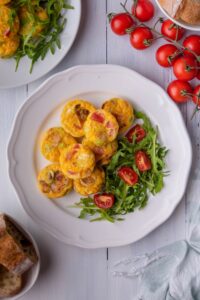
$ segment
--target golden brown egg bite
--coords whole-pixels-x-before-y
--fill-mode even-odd
[[[123,99],[119,98],[114,98],[105,102],[102,106],[103,109],[109,112],[115,116],[119,125],[119,133],[121,134],[127,131],[130,126],[132,125],[134,118],[134,112],[133,108],[129,102]]]
[[[14,55],[17,50],[19,46],[19,42],[20,42],[19,38],[17,35],[10,38],[1,38],[0,36],[0,57],[3,58],[8,58]]]
[[[1,40],[4,38],[13,38],[18,33],[20,24],[19,19],[15,10],[6,6],[0,6],[0,36]]]
[[[61,123],[64,129],[68,132],[73,136],[76,137],[80,137],[84,136],[83,126],[87,118],[90,113],[95,111],[96,110],[94,106],[88,102],[84,100],[76,100],[68,101],[64,108],[61,115]]]
[[[102,146],[116,139],[118,133],[119,127],[119,126],[115,117],[110,113],[102,109],[99,109],[94,112],[90,113],[84,125],[84,131],[86,139],[90,141],[97,146]]]
[[[73,184],[75,191],[85,196],[92,194],[94,194],[100,192],[105,181],[105,175],[104,171],[100,168],[95,168],[91,175],[90,176],[85,178],[79,179],[74,180]]]
[[[45,168],[41,170],[38,176],[38,186],[41,192],[49,198],[58,198],[63,196],[67,193],[71,191],[73,184],[72,180],[70,179],[63,173],[59,164],[52,164],[45,167]]]
[[[105,161],[109,159],[117,150],[118,146],[118,144],[117,140],[115,140],[109,143],[102,146],[97,146],[92,142],[85,138],[82,140],[82,144],[86,146],[92,150],[95,155],[96,162],[100,162],[100,164]]]
[[[29,10],[27,6],[22,6],[19,10],[19,16],[21,24],[20,31],[19,30],[20,35],[25,36],[29,35],[33,37],[35,37],[39,35],[45,28],[45,26],[48,22],[48,15],[46,9],[45,9],[41,7],[35,6],[35,8],[34,12],[30,11]]]
[[[0,0],[0,6],[5,5],[11,2],[11,0]]]
[[[48,129],[46,133],[44,135],[41,144],[41,151],[44,157],[48,160],[54,162],[59,162],[60,158],[60,154],[63,149],[72,144],[77,144],[76,140],[61,127],[54,127],[49,129]]]
[[[81,144],[73,144],[68,147],[61,152],[60,161],[61,166],[62,170],[69,178],[74,179],[78,179],[90,176],[94,169],[95,165],[95,156],[93,152],[87,147]]]

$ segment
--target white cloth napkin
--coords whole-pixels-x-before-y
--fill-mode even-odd
[[[139,294],[133,299],[142,300],[200,300],[200,202],[198,198],[192,200],[187,203],[187,219],[188,223],[187,232],[188,232],[186,240],[178,241],[165,247],[161,248],[150,254],[146,254],[141,256],[125,259],[115,264],[113,271],[114,276],[121,276],[131,278],[138,278],[141,288]]]

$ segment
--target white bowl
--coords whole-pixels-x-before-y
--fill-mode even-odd
[[[34,247],[37,255],[38,259],[37,263],[35,264],[24,274],[25,280],[24,284],[20,292],[17,294],[8,298],[0,297],[1,300],[7,300],[7,299],[11,300],[15,300],[23,296],[24,295],[32,288],[38,277],[40,269],[40,255],[38,247],[32,235],[19,224],[18,221],[17,221],[8,215],[7,215],[21,232],[30,240]]]
[[[166,17],[170,19],[175,23],[180,26],[188,30],[196,31],[200,31],[200,25],[189,25],[189,24],[182,21],[179,21],[171,17],[161,5],[158,0],[155,0],[155,1],[160,9]]]

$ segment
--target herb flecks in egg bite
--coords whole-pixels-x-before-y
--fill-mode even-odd
[[[63,171],[69,178],[74,179],[78,179],[87,177],[91,175],[94,169],[95,165],[95,156],[93,152],[87,147],[82,145],[83,144],[73,144],[75,145],[71,145],[65,149],[61,152],[60,161],[61,167]]]
[[[71,179],[70,179],[63,173],[59,164],[52,164],[45,167],[45,168],[41,170],[38,176],[38,186],[40,190],[46,197],[51,198],[58,198],[63,196],[69,192],[70,192],[73,186],[73,183]]]
[[[130,126],[132,125],[134,118],[134,111],[132,105],[127,101],[121,98],[112,98],[104,103],[102,106],[102,108],[108,112],[109,112],[114,115],[118,122],[119,126],[119,133],[121,134],[127,131]]]
[[[68,132],[73,136],[76,137],[80,137],[84,136],[84,132],[83,129],[84,124],[87,119],[88,115],[96,110],[94,106],[90,103],[84,100],[75,99],[75,100],[68,101],[64,108],[61,115],[61,123],[64,129]]]
[[[79,179],[74,180],[74,183],[73,183],[75,191],[85,196],[96,193],[100,192],[102,188],[105,181],[105,174],[103,170],[99,168],[95,168],[91,175],[90,176],[85,178]]]
[[[54,162],[59,162],[60,158],[60,154],[62,150],[72,144],[78,143],[76,141],[76,140],[61,127],[54,127],[47,130],[47,131],[44,135],[41,144],[41,151],[44,157],[48,160]]]
[[[90,141],[96,145],[97,146],[102,146],[116,139],[118,133],[119,127],[119,126],[116,119],[113,115],[106,111],[101,109],[99,109],[94,112],[91,113],[88,117],[84,125],[84,131],[86,139]]]

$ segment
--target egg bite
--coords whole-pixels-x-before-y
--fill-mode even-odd
[[[118,145],[117,139],[109,143],[102,146],[97,146],[92,142],[84,138],[82,142],[82,144],[86,146],[92,150],[95,155],[96,162],[99,162],[99,164],[102,164],[102,162],[106,161],[110,158],[111,158],[113,154],[117,151]]]
[[[46,133],[44,135],[41,144],[41,152],[46,159],[52,162],[59,162],[60,158],[60,154],[63,149],[70,145],[78,143],[76,141],[76,140],[61,127],[54,127],[49,129],[48,129]]]
[[[10,39],[14,37],[18,33],[20,24],[19,19],[15,10],[6,6],[0,6],[0,36],[2,41],[2,38],[8,38]]]
[[[102,109],[103,109],[108,112],[115,116],[116,119],[119,125],[119,133],[121,134],[127,131],[130,126],[132,125],[134,118],[134,110],[131,104],[127,101],[121,98],[114,98],[107,101],[102,105]]]
[[[17,35],[10,38],[1,38],[0,36],[0,57],[3,58],[9,58],[13,56],[16,52],[19,46],[20,41],[18,36]]]
[[[73,186],[73,183],[71,179],[70,179],[63,173],[59,164],[52,164],[47,166],[41,170],[38,176],[38,186],[40,190],[46,197],[51,198],[58,198],[63,196],[69,192],[70,192]]]
[[[5,5],[11,2],[11,0],[0,0],[0,6]]]
[[[72,179],[77,179],[84,178],[90,176],[94,169],[95,165],[95,156],[93,152],[87,147],[81,144],[73,144],[68,147],[61,152],[60,161],[61,166],[62,170],[67,176],[68,177]]]
[[[33,11],[30,11],[28,7],[24,5],[19,10],[19,16],[21,24],[19,34],[25,37],[29,35],[33,37],[37,37],[45,28],[46,24],[48,24],[49,17],[48,16],[46,9],[38,6],[33,7]]]
[[[84,196],[85,196],[100,192],[102,188],[105,181],[105,174],[102,168],[95,168],[91,175],[90,176],[85,178],[79,179],[74,180],[73,184],[75,191]]]
[[[95,111],[96,110],[94,106],[88,102],[84,100],[77,100],[79,99],[70,101],[65,105],[61,115],[61,123],[64,129],[68,132],[73,136],[76,137],[80,137],[84,136],[83,126],[87,118],[90,113]]]
[[[102,109],[99,109],[94,112],[90,113],[84,125],[84,131],[86,139],[94,144],[99,147],[100,147],[116,139],[118,133],[119,127],[119,126],[115,117],[110,113]]]

